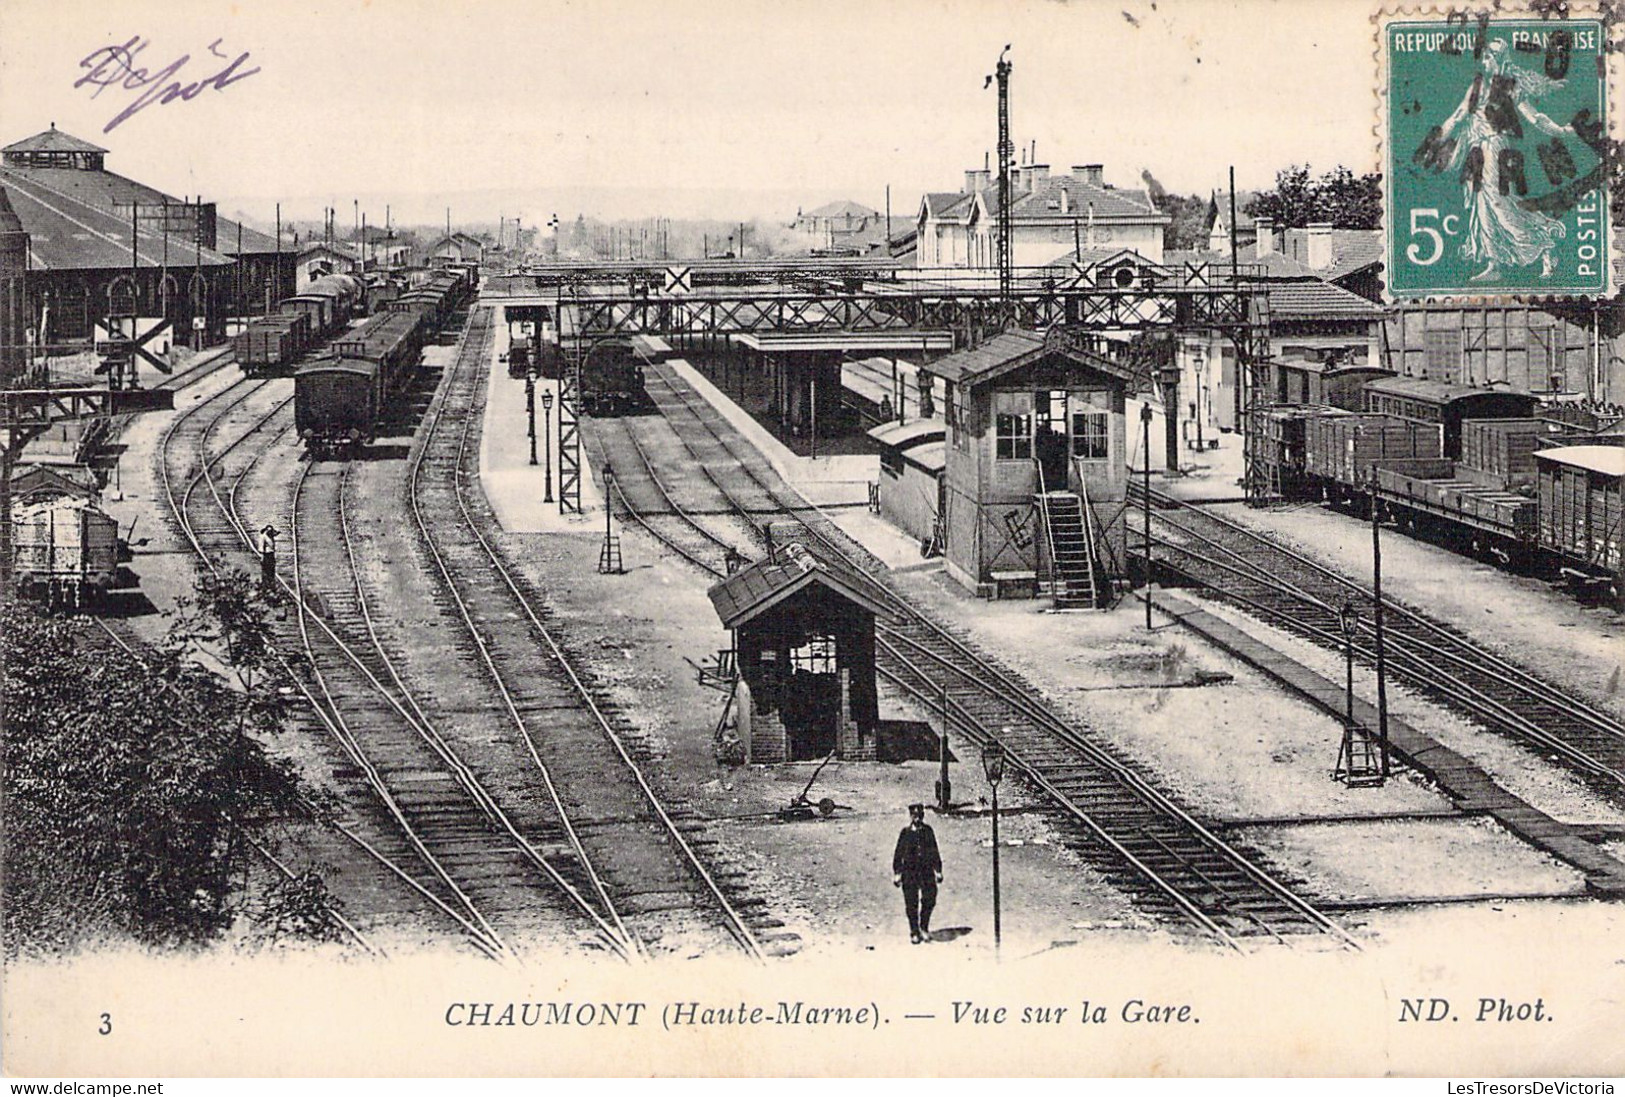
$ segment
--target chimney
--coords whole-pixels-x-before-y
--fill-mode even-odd
[[[1268,217],[1255,217],[1254,222],[1257,232],[1256,255],[1261,258],[1275,251],[1274,242],[1274,226],[1273,219]]]
[[[1027,171],[1028,185],[1029,189],[1036,190],[1048,181],[1049,175],[1049,164],[1029,164]]]
[[[1072,174],[1087,185],[1103,189],[1103,164],[1092,164],[1076,165],[1072,167]]]
[[[979,172],[973,169],[967,169],[964,173],[964,184],[962,189],[962,193],[971,194],[976,192],[977,188],[976,184]]]
[[[1305,231],[1307,258],[1307,265],[1316,270],[1323,270],[1329,268],[1333,262],[1332,224],[1327,222],[1307,224]]]
[[[1011,191],[1012,195],[1022,193],[1023,189],[1023,184],[1024,166],[1017,164],[1012,164],[1009,170]]]
[[[988,188],[990,173],[988,169],[969,169],[965,171],[965,178],[964,193],[973,194]]]

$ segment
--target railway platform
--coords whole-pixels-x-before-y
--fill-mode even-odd
[[[1452,798],[1459,812],[1484,814],[1529,843],[1582,871],[1589,891],[1603,898],[1625,898],[1625,864],[1606,854],[1584,836],[1585,828],[1561,822],[1502,787],[1476,763],[1390,712],[1388,720],[1390,747],[1399,758],[1434,781]],[[1180,595],[1160,590],[1154,596],[1155,605],[1180,624],[1259,670],[1334,718],[1342,718],[1345,702],[1344,688]],[[1356,695],[1355,717],[1364,727],[1378,726],[1377,708]]]
[[[494,325],[480,448],[480,473],[485,492],[503,528],[514,533],[580,531],[602,521],[603,490],[598,470],[590,467],[586,446],[581,449],[581,514],[561,514],[559,504],[559,470],[557,456],[558,405],[557,382],[543,378],[536,380],[536,451],[539,464],[529,464],[530,446],[524,379],[510,377],[501,359],[510,349],[506,325]],[[543,391],[552,393],[552,410],[543,409]],[[549,474],[554,502],[545,502]],[[552,462],[549,470],[548,440],[552,442]]]

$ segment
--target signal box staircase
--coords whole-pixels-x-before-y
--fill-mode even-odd
[[[1041,467],[1039,477],[1040,490],[1035,502],[1042,518],[1051,567],[1051,596],[1055,608],[1103,608],[1111,602],[1110,582],[1096,540],[1097,531],[1085,497],[1067,490],[1046,490]]]

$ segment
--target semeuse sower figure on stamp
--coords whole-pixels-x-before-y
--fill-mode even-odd
[[[930,919],[936,903],[938,886],[942,879],[942,864],[933,829],[924,822],[924,805],[916,803],[909,806],[910,824],[900,832],[893,856],[894,885],[902,888],[912,944],[930,940]]]
[[[1444,169],[1461,171],[1468,222],[1460,253],[1468,262],[1486,264],[1471,280],[1480,282],[1497,276],[1501,267],[1522,267],[1540,261],[1542,277],[1551,277],[1555,268],[1554,249],[1567,232],[1563,223],[1525,206],[1520,200],[1523,189],[1521,175],[1515,182],[1500,177],[1513,163],[1523,163],[1515,140],[1523,135],[1523,122],[1555,138],[1567,137],[1569,131],[1534,107],[1535,100],[1557,89],[1562,83],[1525,68],[1514,61],[1509,44],[1498,40],[1490,43],[1482,61],[1482,74],[1465,93],[1460,104],[1440,128],[1439,140],[1450,151]]]

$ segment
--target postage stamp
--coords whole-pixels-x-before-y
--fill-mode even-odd
[[[1382,118],[1387,293],[1393,299],[1445,296],[1600,296],[1612,291],[1608,182],[1614,146],[1610,139],[1608,25],[1602,17],[1541,18],[1524,13],[1450,11],[1418,16],[1398,15],[1380,22],[1378,47],[1384,70]]]

